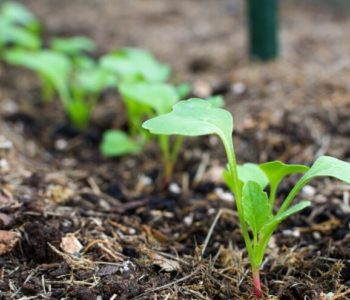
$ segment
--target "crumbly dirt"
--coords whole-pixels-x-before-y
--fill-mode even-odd
[[[69,126],[56,101],[43,106],[40,101],[40,84],[30,72],[1,65],[0,77],[0,230],[15,232],[18,239],[15,247],[0,244],[9,250],[0,257],[0,294],[2,299],[183,299],[251,299],[250,273],[236,214],[224,213],[214,230],[207,247],[203,250],[203,245],[217,212],[223,208],[234,212],[234,202],[220,176],[225,159],[217,138],[188,139],[176,169],[172,185],[165,190],[160,183],[161,164],[157,147],[150,144],[142,155],[109,160],[99,155],[98,146],[103,130],[110,127],[127,128],[122,105],[113,91],[106,92],[99,103],[89,129],[81,134]],[[282,10],[282,56],[280,60],[266,64],[250,63],[246,55],[244,8],[243,1],[223,0],[181,0],[175,1],[147,0],[89,0],[63,1],[25,0],[25,4],[43,21],[45,42],[54,36],[87,35],[98,42],[97,56],[116,47],[135,46],[148,49],[174,68],[174,82],[191,81],[196,96],[223,93],[235,119],[235,140],[239,161],[261,162],[272,159],[310,164],[317,155],[329,154],[350,161],[349,137],[350,133],[350,46],[348,4],[342,0],[330,5],[330,1],[285,1]],[[312,200],[312,207],[284,222],[273,237],[262,268],[261,275],[265,297],[271,299],[350,299],[350,280],[349,187],[331,180],[312,182],[299,198]],[[297,178],[291,177],[281,185],[279,199],[283,198]]]

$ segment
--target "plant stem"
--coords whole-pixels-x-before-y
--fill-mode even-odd
[[[272,208],[273,209],[276,197],[277,191],[277,185],[275,184],[270,184],[270,195],[269,199],[270,205]]]
[[[254,259],[252,243],[249,234],[244,218],[243,214],[242,197],[240,183],[238,176],[236,158],[232,141],[232,137],[227,138],[225,137],[221,137],[223,141],[226,153],[228,159],[229,171],[232,178],[233,186],[233,192],[235,197],[237,209],[239,220],[241,227],[242,233],[245,243],[247,249],[248,255],[250,262],[253,262]]]
[[[262,293],[260,277],[259,267],[254,267],[252,268],[253,272],[252,274],[253,280],[254,290],[254,294],[257,299],[261,299],[262,297]]]

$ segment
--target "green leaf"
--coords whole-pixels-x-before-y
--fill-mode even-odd
[[[172,112],[151,119],[143,123],[143,127],[154,134],[173,135],[196,136],[212,134],[218,134],[227,144],[232,139],[233,123],[232,115],[228,111],[218,108],[213,107],[208,101],[201,99],[193,98],[186,101],[180,101],[173,106]]]
[[[140,145],[135,142],[129,138],[127,134],[121,131],[117,130],[107,130],[103,135],[103,139],[100,148],[103,155],[107,157],[115,157],[130,154],[138,153],[141,149]]]
[[[71,71],[71,64],[68,58],[63,54],[48,50],[43,50],[36,52],[30,52],[22,50],[12,51],[7,51],[4,56],[5,61],[11,64],[28,68],[38,73],[52,83],[60,94],[63,102],[66,106],[69,98],[68,91],[68,87],[67,87],[69,75]]]
[[[168,66],[164,64],[159,63],[149,52],[142,50],[134,48],[123,48],[103,56],[100,61],[101,66],[106,69],[116,74],[121,81],[129,81],[133,82],[135,81],[142,80],[150,82],[162,82],[168,79],[170,74],[170,70]]]
[[[304,173],[309,170],[309,167],[303,165],[291,164],[286,164],[280,161],[274,161],[265,163],[259,165],[260,169],[265,173],[270,183],[270,185],[278,186],[279,184],[283,179],[285,177],[292,174],[300,173]]]
[[[267,186],[268,182],[268,178],[267,177],[257,164],[250,163],[246,163],[242,165],[237,165],[238,176],[240,180],[244,183],[247,183],[248,181],[252,181],[259,184],[259,186],[263,189]]]
[[[309,201],[302,201],[287,209],[286,211],[279,213],[272,218],[271,221],[265,226],[276,226],[284,220],[290,216],[297,213],[307,207],[311,205],[311,202]]]
[[[127,101],[131,101],[151,107],[158,115],[166,113],[170,111],[172,107],[179,99],[178,95],[174,87],[168,84],[162,83],[124,83],[119,85],[119,90],[123,98],[127,100]]]
[[[252,181],[248,181],[243,187],[242,197],[243,211],[244,219],[248,224],[257,240],[258,235],[265,224],[267,224],[272,218],[271,207],[266,193],[262,190],[261,186],[257,183]]]
[[[79,98],[75,98],[70,100],[65,107],[67,115],[68,115],[69,119],[75,127],[79,129],[83,129],[87,127],[90,117],[93,106],[93,105],[84,99]]]
[[[206,100],[210,102],[214,107],[221,108],[225,106],[225,102],[223,96],[219,95],[214,95],[216,96],[211,96],[206,99]]]
[[[37,49],[40,47],[41,43],[40,37],[36,34],[24,28],[4,23],[0,19],[0,45],[4,45],[17,46],[29,49]]]
[[[78,88],[83,90],[84,92],[93,93],[100,93],[105,89],[112,86],[116,85],[116,81],[114,77],[107,71],[96,66],[96,67],[87,68],[83,68],[77,71],[76,75],[76,79]]]
[[[188,83],[182,83],[184,84],[177,85],[175,88],[178,95],[180,99],[184,99],[184,98],[188,97],[191,92],[191,88],[192,88],[190,84]]]
[[[26,26],[27,25],[32,25],[33,23],[37,23],[37,20],[33,14],[22,5],[13,1],[8,1],[2,5],[0,11],[1,19],[13,23]]]
[[[297,183],[287,197],[280,209],[279,212],[284,212],[289,206],[298,192],[302,189],[302,187],[308,183],[312,179],[316,177],[322,177],[324,176],[329,177],[333,177],[350,184],[350,163],[328,156],[320,156],[314,163],[311,167],[303,176]]]
[[[76,37],[64,38],[54,38],[51,42],[51,46],[53,50],[64,53],[65,54],[74,56],[77,55],[81,54],[83,52],[91,52],[96,50],[96,45],[94,41],[86,37],[82,36],[74,36]]]

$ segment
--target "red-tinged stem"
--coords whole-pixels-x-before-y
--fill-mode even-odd
[[[254,292],[256,299],[262,299],[262,293],[260,277],[259,269],[253,269],[253,278]]]

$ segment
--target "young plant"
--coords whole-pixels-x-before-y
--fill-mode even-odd
[[[139,81],[150,82],[165,82],[169,77],[170,73],[170,69],[167,65],[159,63],[149,52],[140,49],[132,48],[123,48],[104,55],[100,60],[101,67],[115,74],[119,82],[135,82]]]
[[[170,135],[197,136],[215,134],[221,138],[226,152],[228,163],[224,177],[235,197],[239,220],[248,255],[252,268],[254,291],[256,298],[262,298],[262,292],[259,271],[269,240],[279,224],[285,219],[310,205],[310,201],[302,201],[292,206],[292,202],[302,187],[315,177],[328,176],[350,183],[350,164],[332,157],[324,156],[319,157],[310,168],[302,165],[288,165],[278,161],[269,162],[261,165],[247,164],[240,167],[237,165],[232,136],[233,130],[233,119],[231,114],[226,110],[214,107],[210,102],[199,99],[191,99],[187,101],[181,101],[174,105],[172,112],[156,117],[145,122],[142,126],[153,134]],[[276,192],[280,183],[286,176],[295,173],[304,173],[283,202],[275,214],[274,207]],[[270,187],[270,196],[263,190],[268,183]]]
[[[41,44],[41,39],[39,35],[40,29],[40,25],[36,18],[23,6],[17,3],[11,1],[9,2],[5,2],[0,8],[0,52],[2,52],[6,49],[19,48],[35,50],[39,48]]]
[[[76,37],[62,38],[54,38],[51,42],[51,49],[55,50],[55,51],[63,53],[72,57],[77,57],[81,55],[86,52],[91,52],[96,50],[96,45],[94,41],[86,37],[82,36],[74,36]]]
[[[125,132],[118,130],[112,130],[114,129],[104,132],[102,142],[100,146],[100,149],[103,155],[107,157],[115,157],[122,156],[128,154],[136,154],[140,152],[142,148],[139,144],[132,140]]]
[[[169,84],[161,83],[145,83],[141,82],[137,83],[129,83],[125,82],[119,85],[119,89],[123,100],[127,109],[131,137],[135,139],[141,138],[138,144],[143,144],[148,141],[150,137],[145,130],[142,129],[142,122],[145,117],[149,118],[169,112],[174,104],[179,100],[179,96],[175,88]],[[165,170],[164,181],[168,182],[172,174],[175,161],[181,146],[182,141],[182,137],[176,137],[174,143],[174,147],[171,147],[172,142],[168,135],[159,136],[158,142],[162,151]],[[102,149],[108,149],[103,144],[108,140],[104,138],[103,141]],[[116,146],[121,144],[117,142],[112,143]],[[115,152],[119,154],[120,153],[116,148]],[[110,141],[108,144],[111,145]]]
[[[104,70],[100,69],[97,64],[95,67],[78,69],[73,68],[71,60],[65,55],[51,50],[43,50],[35,52],[22,51],[18,51],[5,52],[5,61],[11,64],[24,67],[36,72],[42,81],[43,99],[47,101],[51,100],[55,92],[57,92],[67,116],[74,126],[79,129],[83,129],[87,127],[93,109],[101,92],[107,87],[115,84],[114,78],[111,78],[110,74]]]

